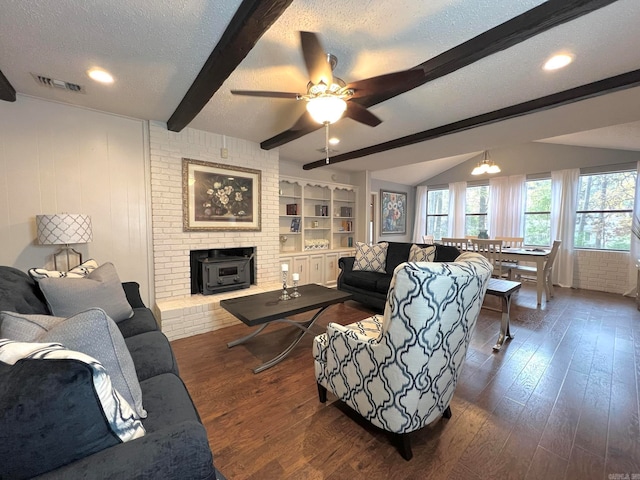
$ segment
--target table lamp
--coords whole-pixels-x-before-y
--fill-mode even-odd
[[[92,226],[90,216],[81,214],[75,214],[61,213],[63,214],[43,215],[36,215],[37,237],[39,245],[63,245],[60,250],[53,254],[55,270],[60,270],[58,267],[58,259],[62,257],[66,257],[66,271],[82,262],[82,254],[74,250],[70,245],[75,244],[87,243],[92,241]],[[70,256],[76,256],[79,260],[77,264],[72,266],[70,263]]]

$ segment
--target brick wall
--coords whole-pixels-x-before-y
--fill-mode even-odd
[[[628,290],[628,282],[629,252],[620,252],[589,250],[576,250],[574,261],[574,286],[577,288],[623,294]]]
[[[223,136],[187,128],[178,133],[168,131],[165,124],[160,122],[150,122],[150,139],[153,253],[156,311],[160,319],[163,331],[171,340],[216,329],[236,322],[217,307],[213,297],[190,296],[189,252],[193,249],[244,247],[256,247],[256,288],[262,289],[279,283],[278,193],[279,171],[279,156],[277,150],[263,151],[257,143],[226,137],[227,159],[220,158]],[[182,157],[261,170],[261,232],[218,231],[208,232],[183,232],[182,184]]]

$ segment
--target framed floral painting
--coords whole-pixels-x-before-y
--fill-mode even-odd
[[[401,192],[396,192],[380,190],[381,220],[381,234],[406,234],[407,208],[407,193]]]
[[[218,230],[261,231],[260,199],[261,195],[261,172],[257,170],[183,158],[183,231],[207,231]]]

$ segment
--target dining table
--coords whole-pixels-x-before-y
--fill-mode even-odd
[[[536,248],[525,248],[527,247],[518,248],[502,247],[502,260],[509,262],[531,262],[536,264],[536,276],[537,298],[537,304],[540,305],[542,301],[542,296],[545,289],[545,283],[544,266],[550,255],[550,249]]]

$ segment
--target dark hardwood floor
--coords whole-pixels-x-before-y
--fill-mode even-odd
[[[413,460],[404,461],[385,435],[365,422],[330,394],[326,405],[318,402],[311,348],[312,336],[305,337],[288,358],[276,366],[257,375],[251,369],[279,353],[290,340],[293,328],[272,325],[249,343],[228,349],[225,343],[251,332],[244,324],[172,342],[183,377],[207,429],[216,465],[230,480],[241,479],[467,479],[640,479],[639,385],[640,381],[640,315],[632,299],[613,294],[558,288],[554,300],[536,309],[534,286],[526,283],[513,300],[511,330],[515,337],[498,353],[491,353],[499,331],[499,313],[483,308],[451,407],[453,415],[412,434]],[[372,314],[355,301],[331,307],[314,327],[320,334],[329,321],[347,324]],[[496,305],[496,299],[489,296],[485,302]]]

